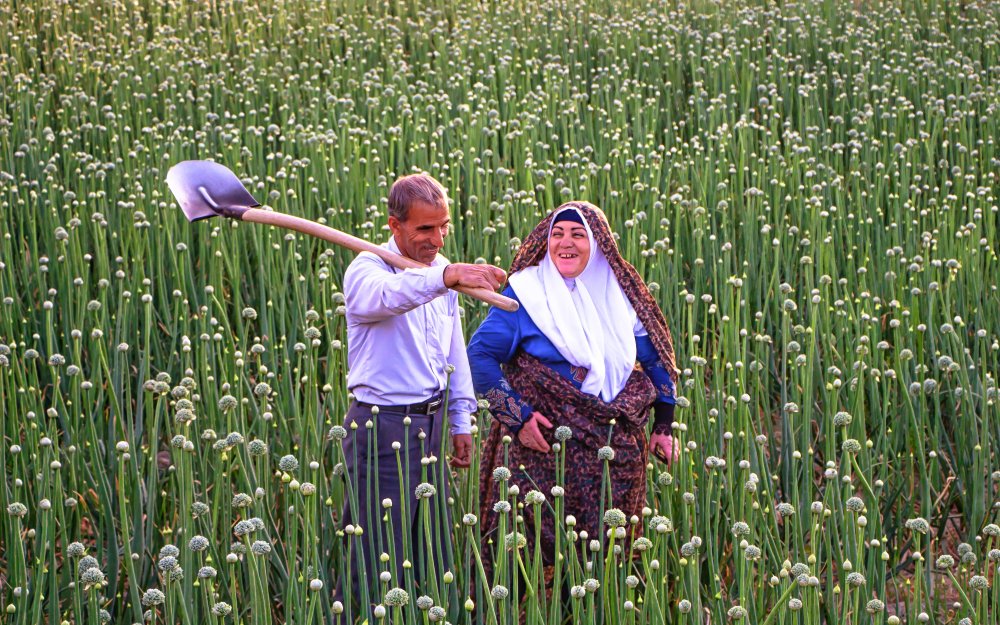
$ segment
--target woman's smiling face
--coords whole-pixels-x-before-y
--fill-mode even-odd
[[[586,227],[580,223],[564,220],[555,223],[552,227],[549,238],[548,245],[550,259],[564,278],[576,278],[583,272],[589,262],[591,251],[591,245]]]

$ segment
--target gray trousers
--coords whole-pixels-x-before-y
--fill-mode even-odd
[[[419,594],[432,594],[435,584],[442,594],[447,592],[440,583],[443,573],[450,569],[452,542],[447,508],[448,490],[448,470],[441,447],[444,406],[431,416],[409,415],[410,425],[404,425],[405,414],[380,408],[378,415],[373,415],[370,407],[352,402],[343,424],[348,433],[342,444],[348,489],[345,495],[342,527],[352,524],[364,528],[361,537],[344,535],[344,544],[348,551],[350,569],[342,572],[336,584],[335,598],[344,602],[344,577],[349,576],[353,595],[346,623],[358,617],[369,617],[372,607],[383,602],[383,588],[401,587],[408,591],[413,602]],[[419,485],[425,482],[433,486],[436,493],[428,498],[418,499],[415,493]],[[368,606],[362,606],[362,584],[368,587]],[[378,578],[384,571],[392,575],[388,584],[382,584]],[[436,456],[436,462],[422,466],[421,458]],[[409,569],[403,568],[404,559],[412,563]],[[382,505],[387,499],[393,503],[388,509]],[[399,443],[399,450],[393,449],[393,443]],[[352,503],[351,490],[357,495]],[[383,553],[390,557],[383,563]],[[372,428],[365,427],[370,419]]]

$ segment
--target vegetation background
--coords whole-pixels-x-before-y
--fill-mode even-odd
[[[163,184],[167,168],[184,159],[214,159],[234,169],[266,205],[381,241],[386,237],[385,191],[398,174],[426,170],[448,186],[456,219],[446,255],[505,265],[536,220],[566,199],[586,199],[605,209],[624,253],[653,288],[674,332],[682,372],[677,433],[684,452],[674,466],[651,465],[647,516],[638,520],[649,540],[628,547],[567,533],[560,566],[570,592],[546,598],[534,555],[477,534],[477,471],[457,473],[451,502],[455,527],[436,529],[457,556],[454,571],[438,571],[433,591],[379,582],[384,618],[393,622],[514,622],[519,604],[529,622],[672,623],[746,619],[750,622],[1000,623],[998,406],[997,181],[1000,29],[997,4],[927,0],[876,2],[640,2],[632,0],[392,1],[11,0],[0,4],[0,591],[4,622],[339,622],[346,618],[330,594],[356,536],[338,526],[337,513],[350,490],[339,474],[336,437],[347,403],[341,278],[349,253],[285,231],[222,221],[187,223]],[[483,580],[474,563],[481,549],[497,549],[533,583],[521,602],[508,579]],[[558,493],[510,493],[510,504],[559,507]],[[486,310],[466,301],[467,332],[475,328]]]

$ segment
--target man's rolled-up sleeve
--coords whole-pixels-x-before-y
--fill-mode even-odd
[[[454,327],[452,334],[452,340],[448,355],[448,363],[455,367],[450,377],[448,413],[452,434],[471,434],[471,414],[477,410],[477,403],[473,388],[472,380],[460,315],[456,304],[452,320]]]

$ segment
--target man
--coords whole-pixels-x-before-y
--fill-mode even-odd
[[[449,525],[440,499],[448,496],[444,467],[434,461],[440,454],[446,406],[452,445],[452,466],[463,469],[470,465],[472,446],[470,414],[477,408],[467,359],[457,296],[451,288],[459,285],[496,290],[505,280],[505,271],[489,265],[451,264],[440,254],[450,223],[446,191],[439,182],[424,173],[399,178],[389,191],[387,220],[393,236],[384,247],[430,266],[398,271],[372,253],[360,253],[347,269],[344,278],[348,348],[348,388],[355,396],[344,422],[349,432],[342,442],[348,479],[357,499],[345,501],[344,523],[362,527],[362,538],[351,543],[350,573],[358,597],[366,584],[375,591],[380,576],[390,575],[389,587],[406,587],[432,577],[439,579],[450,563],[446,541]],[[429,526],[444,534],[427,543],[421,509],[428,511]],[[360,606],[361,615],[383,599],[369,593],[367,606]],[[420,488],[427,501],[420,502],[414,492],[424,481],[434,486]],[[383,519],[387,512],[392,531]],[[338,583],[338,598],[344,592]]]

